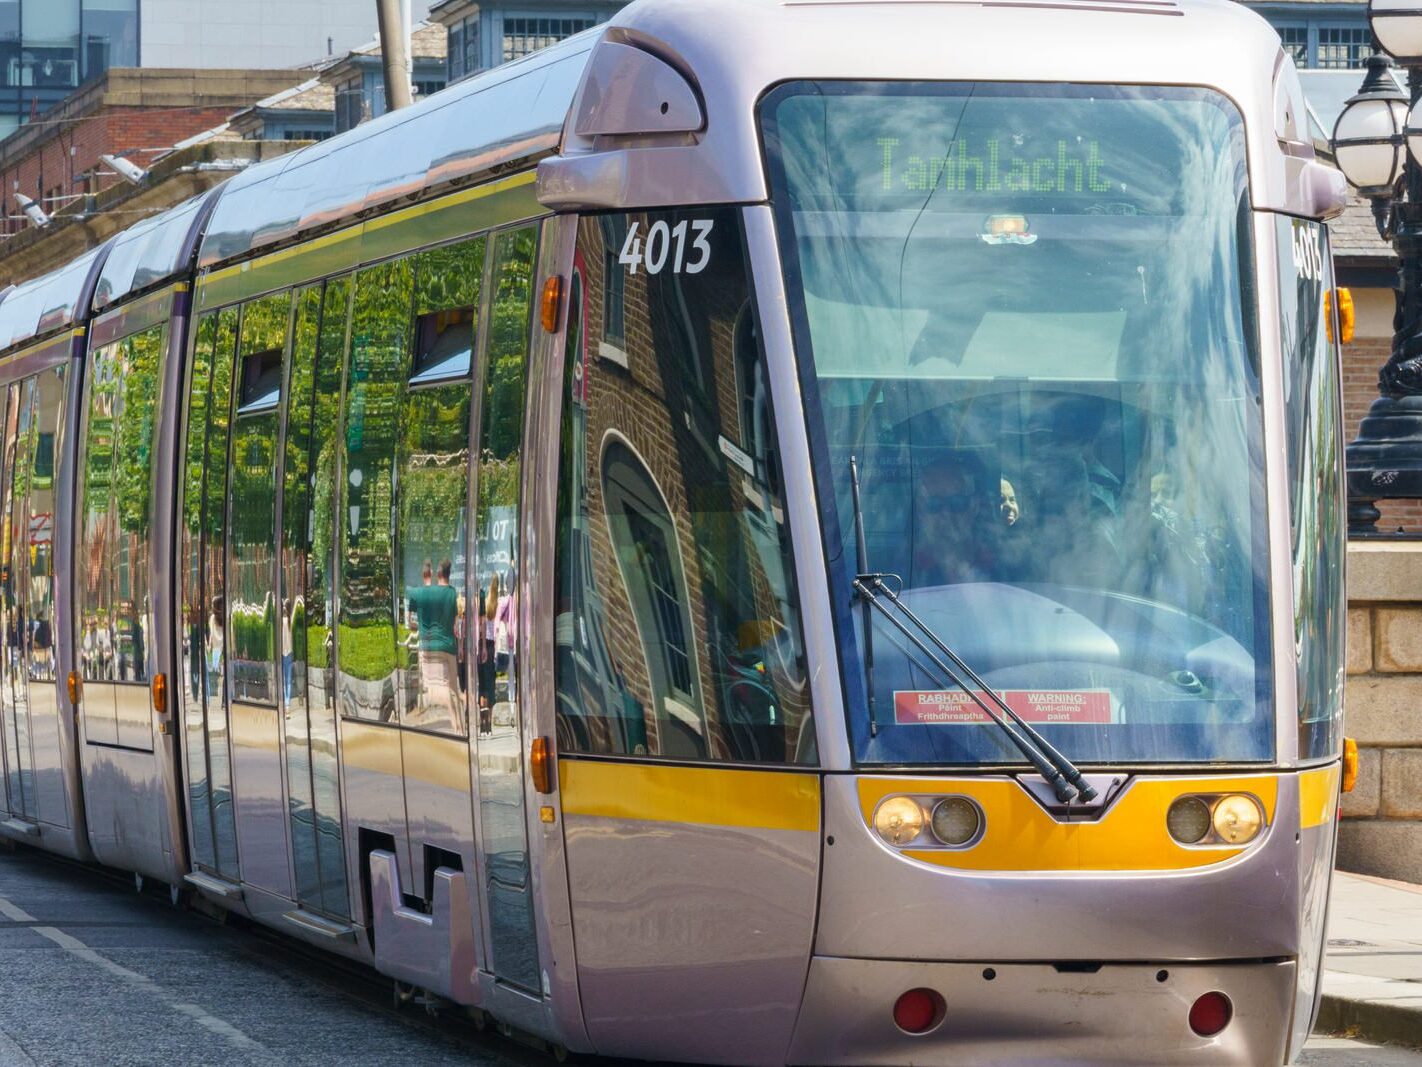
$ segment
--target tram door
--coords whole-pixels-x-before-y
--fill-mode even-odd
[[[16,536],[18,507],[15,498],[15,471],[23,467],[22,448],[32,418],[25,400],[25,383],[13,383],[5,392],[3,491],[4,555],[0,565],[0,637],[4,648],[3,681],[0,685],[0,705],[3,709],[3,740],[0,745],[4,760],[5,788],[8,809],[12,814],[32,819],[34,814],[32,762],[29,745],[29,712],[23,672],[21,583],[16,572],[24,539]]]
[[[240,876],[234,815],[226,691],[226,572],[225,565],[228,438],[231,418],[231,396],[238,321],[236,307],[208,314],[198,322],[189,376],[188,415],[184,454],[180,560],[180,638],[183,667],[183,711],[193,863],[199,868],[235,882]]]
[[[485,912],[489,923],[490,969],[502,980],[535,991],[539,988],[539,966],[532,904],[525,799],[525,775],[518,663],[515,656],[519,559],[520,477],[527,361],[532,315],[532,280],[538,231],[534,226],[496,233],[492,238],[488,337],[478,420],[479,456],[475,515],[477,602],[470,614],[475,640],[473,656],[478,665],[477,712],[478,806],[482,852]]]
[[[9,386],[5,402],[3,488],[5,533],[0,572],[0,594],[3,598],[4,685],[3,690],[5,767],[10,812],[28,820],[68,826],[68,814],[60,767],[59,711],[55,683],[54,637],[55,581],[53,559],[56,460],[66,385],[65,370],[61,365]]]

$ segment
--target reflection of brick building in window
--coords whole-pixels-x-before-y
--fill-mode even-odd
[[[586,290],[586,403],[582,478],[595,595],[602,601],[601,624],[614,678],[605,680],[643,710],[647,751],[652,755],[754,762],[794,762],[808,721],[808,698],[784,513],[776,497],[780,478],[767,470],[769,434],[745,433],[736,344],[754,344],[754,333],[742,324],[750,302],[734,212],[718,213],[710,264],[698,275],[666,269],[654,277],[622,267],[606,236],[621,229],[583,220],[579,240]],[[588,744],[593,751],[622,751],[584,706]],[[616,303],[611,329],[622,333],[608,350],[608,297]],[[581,625],[598,625],[594,613],[584,608]],[[649,223],[638,217],[643,236]]]

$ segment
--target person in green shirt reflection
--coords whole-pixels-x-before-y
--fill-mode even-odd
[[[457,730],[462,728],[462,708],[458,693],[455,623],[459,607],[458,592],[450,583],[451,563],[445,559],[439,565],[437,582],[431,584],[432,570],[429,563],[424,564],[424,585],[407,588],[406,595],[410,610],[417,618],[419,642],[419,662],[423,713],[428,714],[433,705],[447,709],[450,727]]]

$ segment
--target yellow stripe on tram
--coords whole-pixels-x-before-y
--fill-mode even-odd
[[[1306,829],[1331,823],[1335,815],[1340,793],[1340,780],[1341,768],[1337,763],[1329,766],[1302,772],[1299,776],[1300,804],[1300,827]]]
[[[587,816],[645,821],[817,832],[820,825],[820,783],[817,773],[703,767],[661,766],[642,763],[566,759],[559,759],[559,777],[564,816]]]

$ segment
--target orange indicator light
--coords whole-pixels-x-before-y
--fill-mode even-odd
[[[539,737],[533,741],[530,753],[530,772],[535,789],[541,794],[547,795],[553,793],[552,755],[547,737]]]
[[[541,324],[546,333],[556,333],[559,325],[563,282],[561,276],[553,275],[546,280],[542,292],[540,311]]]

